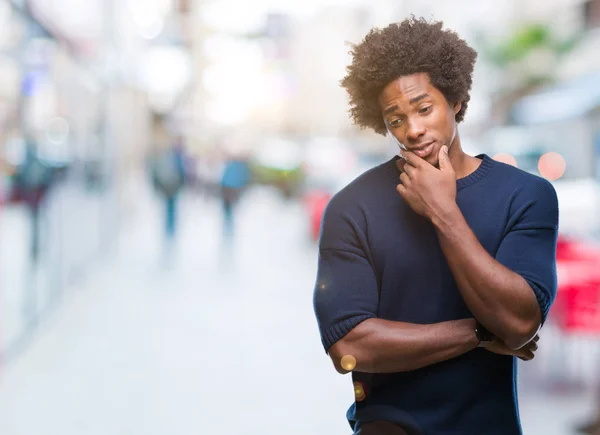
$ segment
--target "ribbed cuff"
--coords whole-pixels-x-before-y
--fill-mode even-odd
[[[533,290],[537,300],[540,307],[541,315],[542,319],[541,320],[541,325],[544,325],[548,315],[549,309],[550,311],[551,302],[550,298],[536,285],[530,282],[528,282],[530,286]]]
[[[360,323],[370,318],[374,318],[375,316],[371,314],[367,314],[359,316],[353,317],[342,321],[334,325],[327,330],[323,331],[322,338],[322,343],[325,349],[325,351],[327,354],[331,346],[341,339]]]

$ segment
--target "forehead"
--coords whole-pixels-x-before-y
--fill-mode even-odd
[[[383,90],[379,97],[379,101],[382,108],[393,104],[409,104],[410,99],[423,94],[428,94],[435,98],[439,98],[441,92],[434,87],[431,83],[427,73],[417,73],[412,75],[402,76],[389,83]]]

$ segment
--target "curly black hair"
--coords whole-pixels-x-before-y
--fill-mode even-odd
[[[441,91],[449,103],[462,102],[462,107],[455,117],[457,122],[463,121],[470,97],[469,92],[472,85],[472,78],[477,52],[454,32],[450,30],[443,30],[443,22],[429,22],[424,19],[412,16],[402,22],[392,24],[383,29],[373,28],[358,45],[353,45],[350,53],[353,57],[352,63],[347,67],[347,76],[340,82],[349,94],[350,114],[355,124],[364,129],[371,128],[377,133],[385,135],[387,131],[379,105],[378,98],[385,87],[399,77],[423,72],[428,74],[432,85]]]

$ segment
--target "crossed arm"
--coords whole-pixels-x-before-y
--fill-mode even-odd
[[[508,218],[503,229],[505,233],[498,247],[487,246],[493,256],[485,249],[469,226],[456,201],[456,174],[447,153],[443,148],[439,155],[439,169],[410,152],[403,153],[406,163],[403,168],[397,190],[411,208],[431,221],[437,232],[440,245],[467,306],[475,317],[488,329],[512,349],[519,349],[532,340],[544,321],[556,290],[555,254],[558,225],[558,204],[555,192],[551,184],[540,178],[505,172],[504,176],[518,177],[502,194],[502,204],[496,209],[487,209],[479,215],[479,220],[489,216],[492,223],[496,220],[493,215],[506,213]]]
[[[391,321],[377,318],[377,285],[371,265],[360,254],[342,250],[330,249],[321,251],[318,282],[315,291],[315,309],[321,328],[325,347],[337,371],[343,374],[353,370],[368,373],[394,373],[414,370],[457,357],[476,348],[480,344],[475,332],[476,322],[473,318],[425,325]],[[514,355],[526,360],[533,359],[537,345],[534,341],[514,351],[499,339],[485,346],[489,351],[505,355]],[[350,358],[351,366],[342,363],[345,357]],[[354,273],[334,273],[341,268]],[[345,309],[338,311],[335,307],[345,304]],[[330,281],[335,274],[335,285]],[[354,301],[351,305],[346,304],[349,299]]]
[[[393,373],[411,371],[459,356],[477,347],[478,341],[475,332],[475,319],[469,319],[452,321],[428,325],[420,325],[373,318],[364,321],[331,347],[329,354],[337,371],[342,374],[354,370],[367,373]],[[342,363],[344,357],[352,357],[351,361],[355,367],[349,367]]]
[[[536,205],[534,200],[519,211],[493,258],[482,246],[460,212],[455,210],[440,218],[432,219],[442,248],[465,302],[475,318],[499,338],[486,348],[496,353],[514,355],[526,360],[533,358],[537,345],[533,339],[546,316],[556,290],[555,256],[557,208]],[[355,243],[340,248],[322,250],[319,265],[319,276],[315,293],[315,309],[321,328],[323,343],[338,371],[344,373],[353,370],[370,373],[382,373],[410,371],[456,357],[478,347],[474,318],[427,325],[421,325],[377,319],[378,306],[377,285],[372,268]],[[334,279],[335,284],[325,291],[320,291],[319,279]],[[341,363],[344,356],[351,356],[356,365],[350,370]],[[556,202],[553,190],[545,188],[550,203]],[[340,313],[336,307],[341,305],[345,307]],[[328,227],[326,218],[323,225],[326,232]],[[343,238],[333,233],[337,241]],[[341,270],[353,273],[337,273]]]
[[[491,332],[505,343],[510,349],[519,349],[531,341],[541,327],[542,317],[541,309],[531,285],[519,274],[511,270],[492,257],[482,246],[457,207],[442,219],[436,219],[434,223],[436,227],[441,246],[465,303],[475,317]]]

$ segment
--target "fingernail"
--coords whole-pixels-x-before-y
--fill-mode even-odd
[[[443,146],[443,152],[447,154],[448,154],[448,148],[447,146]]]

